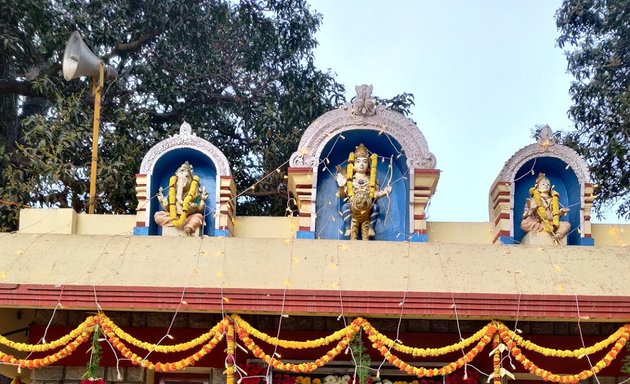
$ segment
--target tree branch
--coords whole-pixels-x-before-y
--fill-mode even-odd
[[[134,52],[138,50],[143,46],[151,39],[159,35],[162,32],[159,30],[154,30],[143,35],[134,41],[127,43],[118,43],[114,49],[103,57],[103,60],[107,60],[111,58],[119,55],[123,53]]]
[[[0,95],[11,94],[16,94],[29,97],[42,96],[35,92],[31,83],[27,81],[21,81],[9,79],[0,79]]]

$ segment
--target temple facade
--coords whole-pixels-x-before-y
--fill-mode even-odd
[[[64,209],[22,209],[19,232],[0,234],[0,373],[20,383],[72,384],[99,379],[112,383],[228,383],[339,384],[384,382],[463,383],[551,381],[561,383],[621,383],[625,375],[621,369],[630,332],[630,251],[630,225],[590,224],[595,188],[585,162],[572,150],[554,141],[550,127],[543,129],[538,140],[513,153],[492,185],[478,187],[488,189],[489,220],[477,223],[427,221],[425,210],[438,187],[441,170],[420,129],[406,117],[377,104],[371,96],[372,87],[363,85],[352,102],[319,117],[308,127],[289,161],[286,183],[300,212],[286,217],[240,217],[235,214],[238,200],[230,165],[219,146],[195,135],[194,128],[184,122],[178,132],[148,151],[137,174],[137,215],[87,215]]]

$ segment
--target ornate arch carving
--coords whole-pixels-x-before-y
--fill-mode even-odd
[[[302,137],[297,151],[292,154],[290,161],[290,167],[314,167],[328,141],[335,135],[349,130],[360,129],[372,130],[387,133],[399,142],[407,158],[407,166],[411,169],[434,169],[436,165],[436,158],[429,150],[426,140],[418,127],[410,120],[400,113],[386,109],[384,106],[376,106],[373,114],[367,113],[363,114],[353,113],[353,104],[347,103],[337,109],[326,113],[317,119],[307,128]]]
[[[201,152],[213,161],[217,172],[217,177],[226,176],[231,176],[230,166],[226,157],[220,150],[208,141],[197,136],[193,133],[191,127],[188,123],[184,122],[180,128],[180,133],[161,141],[151,148],[144,157],[140,167],[140,174],[151,174],[158,159],[166,153],[172,150],[180,148],[193,148]]]
[[[563,161],[571,167],[575,173],[580,184],[590,183],[590,172],[584,160],[572,149],[563,145],[553,144],[549,146],[541,145],[540,142],[529,145],[519,150],[508,160],[497,178],[498,181],[504,181],[511,182],[516,179],[516,174],[521,167],[530,160],[542,156],[554,157]]]

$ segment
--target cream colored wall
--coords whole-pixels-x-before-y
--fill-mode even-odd
[[[78,214],[71,209],[23,209],[20,214],[20,233],[42,234],[125,235],[131,234],[136,220],[136,215],[96,215]],[[492,240],[492,228],[489,222],[428,222],[427,227],[427,233],[430,242],[469,244],[490,244]],[[294,238],[297,230],[297,217],[237,217],[235,225],[235,238]],[[592,232],[596,246],[617,246],[624,247],[630,244],[630,224],[592,224]]]
[[[630,296],[630,284],[626,281],[630,273],[630,253],[626,247],[553,247],[480,244],[423,243],[272,239],[151,237],[145,236],[116,236],[3,234],[0,252],[0,284],[20,284],[142,286],[172,287],[177,286],[217,288],[282,289],[289,285],[292,289],[318,290],[339,289],[341,283],[344,290],[372,291],[449,292],[615,296]]]

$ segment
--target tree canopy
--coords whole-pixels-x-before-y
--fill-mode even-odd
[[[565,143],[578,151],[588,162],[592,176],[599,186],[597,192],[596,206],[597,212],[615,206],[620,217],[630,218],[630,21],[630,0],[565,0],[556,14],[557,25],[561,33],[558,43],[561,48],[572,48],[566,50],[569,72],[575,77],[569,90],[573,103],[568,113],[575,124],[576,130],[566,134]]]
[[[80,212],[87,208],[93,104],[88,78],[65,82],[60,74],[63,49],[71,32],[78,30],[92,51],[120,74],[114,81],[106,82],[102,98],[96,213],[134,213],[136,206],[134,176],[146,151],[157,142],[175,133],[183,121],[190,123],[195,133],[218,146],[230,161],[238,190],[242,191],[289,159],[306,127],[318,116],[344,102],[344,88],[331,71],[318,70],[313,63],[314,36],[321,22],[321,15],[311,9],[304,0],[242,0],[237,2],[221,0],[151,0],[137,2],[60,0],[8,0],[0,4],[0,164],[0,231],[16,229],[16,213],[21,205],[71,207]],[[238,206],[239,214],[284,214],[287,200],[282,173],[277,173],[247,192]],[[408,115],[414,95],[402,94],[383,102]]]

